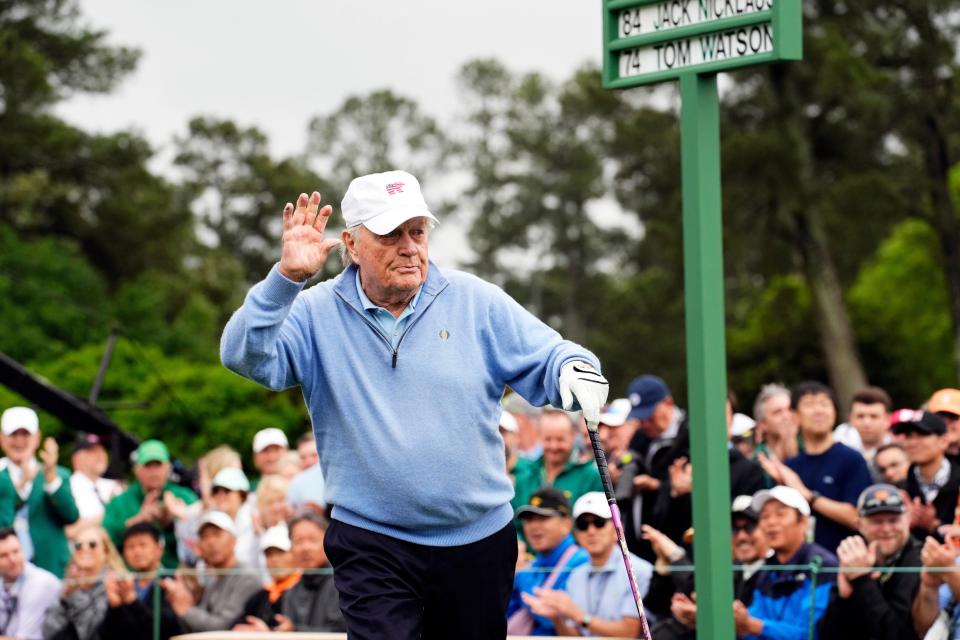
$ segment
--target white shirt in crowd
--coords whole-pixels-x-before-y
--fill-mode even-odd
[[[105,505],[122,492],[122,486],[115,480],[104,478],[99,478],[95,481],[91,480],[87,475],[74,471],[70,478],[70,487],[81,519],[97,517],[102,517],[105,511]]]
[[[21,640],[39,640],[43,637],[42,628],[47,610],[59,600],[62,583],[52,574],[26,561],[21,576],[14,582],[1,584],[0,589],[0,635]]]

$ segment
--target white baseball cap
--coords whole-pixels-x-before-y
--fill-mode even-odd
[[[249,481],[241,469],[234,467],[225,467],[215,475],[211,487],[221,487],[233,491],[239,491],[250,492],[250,486]]]
[[[284,432],[278,428],[271,427],[260,430],[255,435],[253,441],[253,449],[254,453],[259,453],[269,446],[274,445],[278,445],[285,448],[289,448],[288,440]]]
[[[588,492],[579,498],[576,502],[573,509],[573,518],[575,519],[584,514],[591,514],[602,518],[609,519],[612,517],[612,513],[604,493],[600,492]]]
[[[394,170],[357,177],[352,180],[342,201],[341,207],[345,225],[347,229],[362,225],[377,235],[386,235],[409,219],[416,217],[427,217],[436,223],[440,223],[430,211],[422,195],[419,183],[415,177],[407,172]]]
[[[782,485],[778,485],[768,490],[762,490],[754,494],[752,501],[752,508],[755,513],[760,514],[764,505],[770,500],[775,500],[798,511],[804,516],[809,516],[811,512],[808,503],[799,491],[793,488]]]
[[[599,423],[611,427],[618,427],[623,425],[626,421],[632,408],[631,400],[624,398],[614,400],[605,407],[599,418]]]
[[[237,532],[235,524],[232,518],[226,512],[215,510],[210,510],[205,513],[200,520],[197,529],[198,532],[202,530],[204,526],[209,525],[215,526],[237,537]]]
[[[260,536],[260,551],[264,552],[271,548],[275,548],[285,552],[290,551],[292,545],[290,540],[288,528],[285,524],[281,524],[269,528]]]
[[[38,433],[39,429],[39,424],[38,417],[35,411],[28,407],[12,407],[5,410],[0,418],[0,430],[5,435],[10,435],[19,430],[23,429],[27,431],[32,435]]]
[[[519,428],[516,418],[509,412],[503,409],[499,421],[499,427],[508,432],[517,433]]]
[[[732,418],[731,431],[731,437],[741,437],[748,436],[755,427],[756,423],[753,419],[746,415],[741,413],[734,413]]]

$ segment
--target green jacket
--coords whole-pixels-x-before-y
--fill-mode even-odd
[[[61,481],[60,487],[50,495],[44,489],[45,483],[40,463],[27,500],[20,499],[7,468],[0,471],[0,526],[13,526],[16,512],[25,505],[29,508],[27,521],[34,552],[32,562],[62,579],[72,554],[63,528],[79,519],[79,513],[70,489],[70,472],[61,466],[56,469]]]
[[[125,521],[139,513],[141,505],[145,498],[145,494],[139,482],[135,481],[126,491],[113,499],[106,507],[103,522],[103,526],[110,535],[118,550],[122,548],[122,535],[126,527]],[[159,523],[154,523],[162,532],[165,546],[161,564],[166,568],[174,568],[178,567],[177,543],[173,523],[166,527],[161,527]],[[164,487],[164,493],[169,492],[188,504],[194,503],[198,498],[193,492],[182,486],[168,482]]]
[[[551,485],[547,482],[543,456],[533,461],[519,461],[513,472],[515,479],[515,493],[511,503],[515,513],[518,508],[529,503],[531,497],[540,487],[551,486],[564,492],[572,506],[580,496],[592,491],[603,491],[602,482],[595,462],[591,460],[580,462],[570,460]]]

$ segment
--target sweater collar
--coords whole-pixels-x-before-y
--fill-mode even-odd
[[[335,278],[334,290],[341,298],[362,314],[364,310],[364,304],[360,297],[357,286],[358,268],[356,264],[351,264]],[[434,262],[430,261],[425,282],[422,285],[417,295],[419,307],[422,300],[430,301],[450,283]],[[428,306],[424,303],[423,307]]]

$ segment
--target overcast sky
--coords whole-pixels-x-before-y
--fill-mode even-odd
[[[599,63],[601,56],[601,1],[485,0],[475,2],[427,0],[277,0],[255,2],[247,0],[81,0],[82,11],[92,26],[109,30],[111,42],[139,47],[144,55],[135,73],[110,95],[76,97],[58,111],[84,128],[106,131],[134,126],[157,144],[166,143],[195,114],[212,114],[232,118],[243,124],[254,124],[267,132],[277,153],[301,152],[306,123],[312,115],[334,109],[348,96],[386,87],[417,100],[426,111],[442,119],[458,106],[453,77],[464,62],[480,57],[496,57],[513,70],[537,70],[561,80],[585,62]]]
[[[423,110],[445,123],[453,120],[459,105],[454,78],[462,63],[481,57],[495,57],[514,71],[540,71],[559,81],[587,62],[601,63],[601,0],[558,2],[554,0],[484,0],[475,2],[428,0],[277,0],[255,2],[248,0],[81,0],[82,12],[91,26],[108,30],[111,43],[137,47],[143,52],[139,67],[114,92],[103,96],[78,96],[58,108],[58,113],[84,129],[103,132],[132,128],[147,136],[163,156],[174,134],[182,134],[190,117],[201,114],[227,117],[243,125],[256,125],[268,135],[276,156],[302,152],[306,127],[312,115],[333,111],[348,95],[363,94],[385,87],[416,100]],[[462,229],[439,228],[453,254],[463,255]],[[434,241],[431,254],[442,263],[456,261]]]

